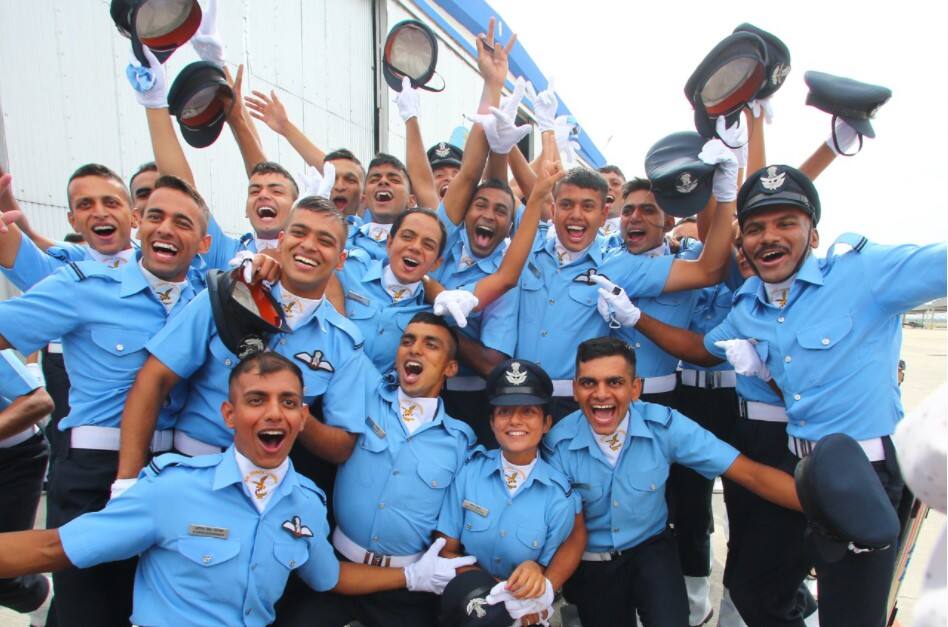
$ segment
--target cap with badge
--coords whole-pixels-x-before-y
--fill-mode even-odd
[[[681,218],[694,215],[703,209],[711,197],[714,166],[703,162],[697,157],[707,141],[696,132],[680,132],[669,135],[655,143],[648,151],[645,161],[646,176],[650,182],[652,192],[660,208],[667,214]]]
[[[809,215],[814,226],[818,225],[821,214],[821,208],[818,192],[810,179],[805,174],[793,167],[784,165],[771,165],[758,170],[749,176],[740,189],[737,199],[737,218],[742,226],[747,216],[759,210],[780,206],[792,206],[800,209]]]
[[[508,627],[515,622],[508,612],[504,603],[489,605],[487,598],[496,581],[487,571],[475,569],[457,574],[447,585],[441,595],[440,615],[439,622],[443,627]]]
[[[219,136],[229,113],[234,103],[234,93],[226,78],[222,69],[213,63],[202,61],[198,61],[188,65],[178,74],[169,90],[167,99],[170,113],[176,117],[183,137],[188,144],[196,148],[204,148],[214,143]]]
[[[242,266],[230,271],[212,270],[207,273],[207,288],[213,316],[218,335],[225,346],[240,359],[266,349],[268,339],[272,334],[290,332],[282,313],[282,309],[267,287],[260,282],[248,286],[242,278]]]
[[[438,41],[433,31],[423,22],[410,19],[395,24],[389,32],[384,43],[382,55],[382,74],[387,84],[396,92],[400,92],[402,88],[402,78],[407,76],[410,80],[412,88],[430,91],[443,91],[444,85],[437,89],[427,85],[435,73],[438,56]]]
[[[432,170],[442,167],[460,167],[463,156],[463,151],[455,145],[445,142],[440,142],[427,150],[427,157]]]
[[[838,153],[843,154],[836,139],[835,123],[837,116],[849,124],[859,135],[860,150],[862,145],[862,136],[876,137],[870,121],[874,118],[879,108],[891,98],[892,92],[888,88],[816,71],[807,71],[803,78],[809,89],[805,103],[833,115],[833,140],[836,144]]]
[[[512,359],[497,365],[489,374],[486,381],[486,392],[489,403],[493,406],[518,406],[545,405],[550,402],[553,392],[553,384],[548,374],[538,365],[532,362],[518,359]]]
[[[149,65],[142,49],[143,45],[148,46],[162,64],[175,50],[189,41],[198,29],[202,18],[202,12],[198,0],[112,0],[110,7],[110,14],[117,28],[122,35],[131,39],[134,53],[141,64],[147,67]]]
[[[898,517],[876,473],[859,443],[845,434],[832,434],[821,439],[795,469],[795,483],[800,502],[808,521],[806,544],[814,553],[814,557],[826,562],[838,562],[848,551],[859,552],[884,549],[897,543],[900,528]]]

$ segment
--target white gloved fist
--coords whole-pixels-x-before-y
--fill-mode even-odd
[[[757,377],[768,382],[772,377],[767,366],[761,359],[752,340],[738,339],[717,341],[713,344],[725,351],[727,360],[733,365],[736,373],[746,376]]]
[[[558,151],[563,157],[564,166],[568,169],[576,165],[577,161],[576,154],[580,147],[573,137],[574,124],[569,122],[569,116],[562,115],[555,118],[554,127],[555,139]]]
[[[552,613],[552,606],[554,599],[554,592],[550,580],[546,579],[544,592],[538,597],[530,599],[517,599],[510,591],[506,589],[507,581],[502,581],[494,586],[486,598],[488,604],[493,605],[503,602],[507,611],[511,618],[518,619],[531,614],[537,614],[542,615],[543,610],[548,610],[547,619]],[[545,625],[549,624],[544,617],[540,623]]]
[[[754,117],[759,118],[763,113],[766,124],[771,124],[773,120],[773,109],[770,97],[750,101],[748,105]]]
[[[402,88],[400,92],[396,92],[394,99],[399,111],[400,116],[405,123],[413,117],[418,117],[420,108],[420,90],[412,87],[410,78],[406,76],[402,80]]]
[[[451,315],[459,327],[464,329],[467,325],[467,318],[479,303],[478,298],[471,292],[461,289],[455,289],[453,290],[444,290],[436,297],[433,306],[433,310],[434,314],[440,316]]]
[[[718,134],[723,143],[730,148],[736,159],[739,168],[744,168],[747,162],[748,146],[748,131],[742,114],[733,126],[727,127],[725,122],[723,126],[725,131]],[[720,116],[719,120],[724,118]]]
[[[830,135],[826,142],[827,145],[836,155],[847,154],[851,153],[852,148],[856,145],[859,139],[859,133],[842,118],[837,118],[834,125],[835,135],[836,140],[834,143],[834,134]]]
[[[256,253],[248,250],[240,250],[235,255],[228,263],[230,268],[236,268],[240,267],[242,270],[242,277],[245,283],[250,284],[253,278],[253,259]]]
[[[212,63],[221,68],[225,66],[224,55],[224,44],[216,26],[217,0],[209,0],[207,7],[202,14],[202,21],[195,35],[191,38],[190,43],[198,55],[203,61]]]
[[[419,560],[404,568],[406,587],[409,591],[416,591],[429,592],[440,595],[446,586],[456,575],[456,569],[476,563],[476,556],[466,556],[455,558],[442,558],[437,555],[446,544],[446,539],[442,537],[437,539]]]
[[[558,100],[553,87],[553,79],[549,78],[547,89],[537,94],[531,82],[527,84],[526,90],[528,96],[534,104],[534,113],[537,123],[538,129],[542,132],[555,130],[556,114],[558,106]]]
[[[134,91],[137,100],[141,106],[152,109],[167,108],[167,80],[164,67],[148,47],[143,45],[142,50],[151,67],[144,67],[133,54],[126,69],[126,76]]]
[[[111,485],[110,492],[110,500],[113,500],[124,493],[135,484],[139,480],[136,478],[126,478],[115,479]]]
[[[602,318],[613,328],[626,327],[635,327],[642,313],[630,300],[625,290],[610,281],[604,275],[591,275],[590,280],[600,286],[598,290],[597,310]]]
[[[727,202],[734,201],[737,196],[737,191],[738,162],[731,150],[719,139],[715,138],[706,142],[698,156],[704,163],[715,166],[712,189],[713,196],[720,202]],[[718,135],[727,133],[724,117],[719,117],[716,122]]]
[[[303,184],[300,198],[304,198],[310,196],[318,196],[327,199],[331,199],[332,189],[335,182],[335,168],[333,164],[327,161],[324,164],[322,175],[315,166],[308,166],[300,175],[300,179]]]

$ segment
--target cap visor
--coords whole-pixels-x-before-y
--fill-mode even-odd
[[[654,194],[659,207],[666,213],[675,217],[680,218],[691,217],[698,213],[706,206],[711,195],[711,189],[708,185],[706,190],[701,190],[687,196],[668,197],[662,196],[659,192]]]
[[[204,148],[209,146],[215,142],[221,133],[224,123],[224,115],[219,120],[211,125],[198,128],[192,128],[179,123],[179,126],[182,136],[189,145],[196,148]]]
[[[875,138],[875,133],[870,121],[867,119],[857,119],[840,116],[843,120],[859,133],[870,138]]]
[[[519,406],[547,405],[551,399],[531,394],[506,394],[489,399],[489,403],[493,406],[502,406],[504,407]]]

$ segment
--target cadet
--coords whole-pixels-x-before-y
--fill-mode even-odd
[[[386,153],[379,153],[370,161],[367,171],[363,195],[363,199],[366,210],[363,216],[363,224],[351,227],[346,246],[348,250],[355,248],[363,250],[371,260],[386,260],[390,252],[387,243],[396,220],[406,209],[414,205],[414,197],[411,193],[411,186],[407,169],[398,158]]]
[[[221,454],[189,458],[176,455],[161,455],[144,470],[138,483],[98,512],[85,514],[60,528],[0,535],[0,575],[80,567],[141,555],[135,578],[133,623],[147,625],[267,625],[274,619],[273,603],[281,594],[289,573],[295,570],[312,588],[356,595],[401,588],[430,589],[436,580],[452,578],[456,567],[469,563],[469,557],[452,560],[437,558],[438,543],[410,568],[383,568],[338,562],[326,538],[328,531],[324,496],[309,480],[297,474],[287,456],[308,415],[302,399],[302,371],[277,353],[260,352],[242,361],[230,373],[228,400],[220,408],[226,423],[236,431],[235,443]],[[69,624],[75,624],[80,615],[68,615]]]
[[[43,485],[48,455],[48,447],[37,426],[39,421],[53,410],[53,401],[11,350],[0,351],[0,478],[0,532],[18,531],[32,528]],[[45,616],[40,615],[46,608],[44,603],[51,594],[51,586],[47,578],[41,575],[32,574],[10,579],[0,579],[0,605],[21,613],[31,613],[31,624],[44,624]]]
[[[566,475],[581,497],[589,540],[580,567],[563,588],[568,601],[577,604],[584,627],[615,625],[616,616],[629,617],[636,611],[645,627],[661,626],[678,627],[688,624],[688,603],[674,540],[668,530],[664,486],[671,463],[683,464],[709,477],[722,474],[779,505],[799,510],[792,476],[752,461],[672,408],[639,401],[641,382],[636,378],[634,350],[616,338],[597,338],[582,343],[577,350],[574,394],[582,410],[565,417],[544,439],[544,458]]]
[[[552,417],[545,412],[552,394],[552,382],[542,369],[528,361],[507,360],[494,368],[488,377],[487,394],[492,410],[490,425],[501,448],[488,451],[479,448],[461,470],[450,488],[437,525],[438,533],[448,538],[443,555],[475,555],[478,566],[506,584],[498,592],[512,616],[519,610],[547,611],[552,615],[553,594],[575,570],[582,547],[567,565],[552,566],[554,555],[571,534],[575,521],[579,548],[586,543],[579,499],[564,476],[538,456],[541,439],[552,427]]]
[[[902,414],[896,378],[900,331],[899,313],[946,293],[946,247],[944,243],[926,246],[880,246],[852,233],[841,236],[822,260],[809,252],[818,245],[819,196],[810,179],[792,167],[773,164],[754,173],[743,186],[737,202],[743,253],[755,273],[736,293],[733,308],[726,320],[704,337],[650,321],[638,327],[670,351],[691,362],[713,364],[726,356],[740,373],[772,376],[783,395],[787,413],[788,449],[778,465],[790,471],[820,438],[831,433],[844,433],[860,442],[894,505],[899,502],[903,487],[889,437]],[[762,553],[739,574],[732,571],[731,594],[736,606],[749,624],[802,625],[798,611],[786,618],[775,618],[760,605],[770,598],[790,599],[810,568],[803,550],[804,524],[799,517],[789,520],[774,512],[774,522],[756,529],[755,534],[774,528],[784,533],[770,541],[782,551]],[[842,561],[827,567],[816,565],[820,584],[820,622],[829,625],[882,625],[895,557],[894,549],[864,553],[850,552]]]
[[[138,233],[142,244],[136,260],[114,270],[96,261],[73,262],[42,281],[22,296],[0,303],[0,348],[13,347],[27,355],[55,338],[62,338],[70,381],[70,414],[59,424],[67,450],[54,466],[49,481],[47,524],[56,528],[82,513],[103,508],[116,472],[120,434],[120,416],[129,389],[146,358],[145,343],[173,316],[180,312],[196,293],[186,277],[195,254],[207,248],[207,208],[201,196],[181,180],[166,176],[158,179]],[[126,625],[131,603],[131,563],[120,562],[82,571],[71,569],[54,575],[56,612],[63,617],[95,626]],[[171,420],[184,400],[177,393],[163,405],[150,446],[155,453],[171,449]]]
[[[336,476],[333,504],[337,526],[332,535],[333,546],[347,561],[392,566],[406,566],[417,561],[431,540],[446,494],[476,441],[468,425],[447,415],[438,396],[446,378],[457,372],[455,333],[440,317],[424,312],[416,314],[406,327],[396,352],[397,385],[385,378],[366,391],[367,412],[359,431],[351,434],[321,423],[313,425],[314,440],[324,446],[324,458],[342,460]],[[370,627],[398,624],[421,627],[437,624],[438,598],[430,594],[395,592],[351,598],[322,594],[312,595],[278,610],[278,625],[301,625],[342,626],[355,619]]]

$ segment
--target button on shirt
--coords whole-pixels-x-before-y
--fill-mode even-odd
[[[737,457],[738,451],[675,410],[659,405],[637,401],[630,405],[629,429],[616,466],[611,466],[598,445],[595,434],[581,411],[574,412],[561,420],[543,439],[544,458],[567,477],[581,498],[588,534],[587,550],[601,552],[631,548],[661,532],[668,522],[664,487],[672,462],[686,466],[710,479],[725,472]]]
[[[195,295],[194,289],[187,284],[171,312],[167,312],[153,292],[136,262],[112,270],[94,261],[83,261],[60,269],[23,295],[0,303],[0,333],[23,355],[36,351],[53,339],[62,338],[66,366],[71,384],[69,395],[70,413],[59,423],[62,430],[82,425],[118,427],[127,394],[148,355],[145,345],[165,324],[169,318],[175,318]],[[184,400],[185,386],[176,386],[160,411],[156,429],[169,429]]]
[[[229,446],[233,441],[233,431],[224,424],[219,411],[221,403],[227,399],[229,374],[239,360],[223,343],[218,335],[207,291],[198,295],[191,304],[148,343],[147,350],[182,379],[188,379],[188,398],[175,427],[199,441],[221,447]],[[310,315],[306,321],[297,321],[297,327],[290,333],[273,335],[269,341],[269,348],[293,361],[303,371],[304,387],[304,402],[311,406],[317,397],[323,396],[324,417],[327,423],[350,431],[358,430],[364,419],[364,409],[361,391],[365,386],[363,376],[374,371],[361,349],[361,334],[351,323],[335,311],[325,299]],[[280,287],[278,283],[273,289],[278,302]]]
[[[597,240],[573,262],[560,266],[555,250],[556,238],[547,238],[545,229],[541,229],[521,276],[516,356],[539,363],[553,379],[572,379],[574,374],[575,347],[581,342],[591,338],[609,335],[609,327],[597,312],[598,284],[574,281],[576,277],[592,269],[624,288],[631,297],[653,297],[661,294],[672,265],[673,257],[642,258],[621,251],[603,253]]]
[[[438,521],[437,530],[449,537],[460,540],[467,554],[477,557],[478,565],[499,579],[506,579],[521,562],[533,560],[544,566],[548,565],[553,555],[571,532],[576,514],[580,511],[581,504],[564,476],[542,460],[538,460],[525,482],[513,496],[509,494],[501,467],[501,452],[497,449],[487,452],[479,452],[462,468],[450,489]]]
[[[397,389],[382,382],[369,393],[363,426],[350,458],[338,468],[334,489],[333,506],[337,523],[345,535],[364,548],[379,554],[401,556],[424,551],[429,545],[447,491],[476,441],[469,426],[448,416],[440,402],[434,419],[410,434],[401,421]]]
[[[384,373],[393,368],[397,348],[403,331],[413,316],[420,311],[430,311],[431,307],[425,303],[423,286],[419,286],[414,293],[395,302],[383,283],[384,267],[382,261],[370,259],[364,251],[352,250],[349,255],[342,270],[338,276],[344,290],[348,317],[358,328],[365,341],[365,353],[380,372]]]
[[[242,487],[242,477],[232,448],[221,454],[190,459],[176,455],[161,456],[143,471],[141,479],[120,497],[110,501],[103,510],[78,517],[58,530],[68,560],[80,568],[141,555],[135,577],[133,623],[143,625],[268,625],[274,618],[273,604],[282,596],[289,573],[294,570],[314,590],[329,590],[338,582],[339,564],[329,543],[324,496],[312,482],[290,469],[262,513],[256,509]]]
[[[900,313],[946,293],[946,244],[923,246],[885,246],[868,243],[865,239],[847,233],[834,244],[826,258],[807,257],[796,276],[783,309],[769,303],[762,283],[757,277],[749,278],[736,294],[733,309],[724,322],[705,336],[705,348],[722,359],[725,353],[714,345],[714,341],[743,338],[759,340],[756,347],[784,395],[788,416],[788,433],[794,437],[815,441],[830,433],[844,433],[858,440],[890,435],[903,413],[895,374],[901,342]],[[854,248],[842,254],[833,254],[837,245],[846,243]]]

